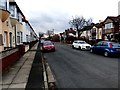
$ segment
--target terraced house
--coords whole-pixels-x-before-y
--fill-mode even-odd
[[[101,22],[100,20],[100,22],[89,26],[86,26],[82,29],[84,29],[82,35],[81,33],[82,38],[83,36],[88,40],[102,40],[115,41],[120,43],[120,15],[116,16],[108,16],[105,20]]]
[[[1,0],[0,3],[1,1],[0,6],[0,16],[1,14],[0,21],[0,30],[1,28],[0,33],[0,51],[3,51],[9,48],[16,47],[16,45],[19,45],[24,43],[31,42],[37,39],[37,36],[29,22],[27,21],[24,15],[20,9],[17,4],[14,0]]]
[[[10,56],[12,57],[11,59],[15,58],[14,59],[14,60],[18,59],[18,58],[22,51],[23,52],[27,52],[25,51],[29,50],[30,46],[34,44],[31,44],[38,40],[37,34],[35,32],[28,20],[26,20],[26,18],[15,1],[13,0],[0,0],[0,57],[1,55],[0,59],[2,59],[3,68],[6,64],[6,60],[8,64],[9,61],[10,63]],[[9,59],[7,58],[8,56],[9,58]],[[12,55],[14,56],[11,56]]]
[[[103,35],[103,39],[106,40],[114,40],[118,42],[120,42],[120,33],[119,26],[120,22],[119,24],[120,18],[120,16],[109,16],[104,20],[104,24]]]
[[[83,29],[83,33],[81,34],[82,38],[84,36],[87,40],[91,41],[92,40],[102,40],[102,32],[103,28],[102,30],[103,26],[103,22],[99,21],[101,22],[94,24],[93,22],[91,25],[87,26],[86,25]]]

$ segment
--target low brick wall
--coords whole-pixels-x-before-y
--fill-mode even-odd
[[[15,49],[11,49],[3,52],[2,51],[0,59],[2,64],[0,64],[2,66],[0,66],[2,69],[2,71],[6,70],[10,65],[20,58],[19,48],[13,48]]]
[[[4,72],[4,70],[5,72],[7,68],[8,69],[13,63],[21,58],[25,53],[26,52],[31,48],[32,48],[37,41],[35,42],[31,42],[31,43],[27,45],[23,44],[24,45],[19,45],[15,48],[14,48],[7,50],[6,50],[2,52],[0,52],[0,71]]]
[[[3,72],[7,70],[5,69],[8,69],[15,61],[19,60],[21,56],[25,53],[25,46],[23,45],[19,45],[15,48],[14,48],[1,52],[0,55],[1,56],[0,59],[0,68]]]

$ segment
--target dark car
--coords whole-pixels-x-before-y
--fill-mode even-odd
[[[44,41],[42,45],[42,49],[41,47],[42,51],[55,51],[55,46],[53,42],[49,41]]]
[[[116,56],[120,56],[120,44],[118,43],[107,41],[101,41],[96,44],[92,46],[91,45],[90,52],[92,52],[102,54],[107,57],[108,56],[114,56],[112,55]]]

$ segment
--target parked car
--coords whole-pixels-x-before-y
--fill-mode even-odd
[[[44,41],[41,48],[43,52],[44,51],[55,51],[55,47],[54,43],[53,43],[50,41]]]
[[[75,40],[72,44],[72,48],[76,48],[82,50],[90,50],[91,45],[82,40]]]
[[[102,54],[107,57],[108,56],[115,55],[119,56],[117,55],[120,55],[120,44],[118,43],[107,41],[101,41],[96,44],[92,46],[91,45],[90,52],[92,52]]]

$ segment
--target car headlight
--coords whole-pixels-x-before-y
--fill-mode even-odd
[[[82,48],[85,48],[87,46],[82,45]]]

